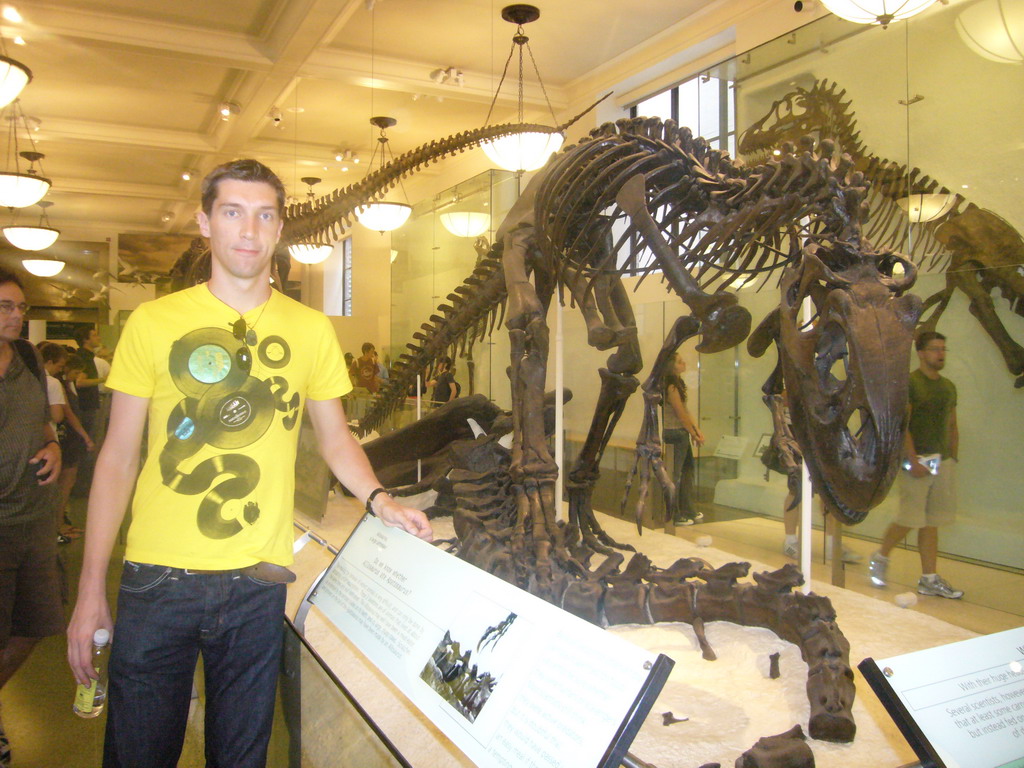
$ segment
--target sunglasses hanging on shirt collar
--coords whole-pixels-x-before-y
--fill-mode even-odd
[[[235,339],[241,342],[242,346],[235,352],[235,358],[237,363],[241,369],[248,373],[250,372],[252,365],[252,355],[249,347],[256,344],[257,338],[254,330],[248,327],[243,317],[239,317],[232,325],[232,333]]]

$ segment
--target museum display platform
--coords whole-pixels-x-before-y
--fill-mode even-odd
[[[719,657],[714,663],[703,660],[693,631],[688,625],[624,626],[610,630],[642,647],[669,655],[677,664],[630,751],[639,758],[662,768],[698,765],[713,761],[730,764],[761,737],[782,732],[797,724],[807,727],[806,667],[795,648],[766,630],[715,622],[707,625],[707,638]],[[313,606],[304,621],[307,642],[407,762],[414,766],[472,765],[375,667]],[[975,637],[975,633],[919,612],[813,580],[812,591],[831,598],[840,626],[851,645],[851,667],[866,657],[883,658]],[[817,766],[900,766],[914,761],[913,753],[857,671],[857,695],[853,710],[858,734],[851,745],[811,741]],[[605,515],[598,515],[603,526],[618,541],[632,545],[663,567],[681,557],[701,557],[716,567],[741,559],[714,546],[702,547],[684,539],[648,529],[639,537],[633,524]],[[299,521],[337,549],[363,514],[356,501],[332,496],[323,521]],[[288,615],[293,616],[310,584],[330,562],[333,554],[312,540],[295,555],[298,581],[289,588]],[[313,746],[318,739],[330,739],[330,705],[302,693],[302,744]],[[452,536],[451,519],[434,520],[436,538],[443,539]],[[780,651],[781,679],[770,679],[768,655]],[[662,725],[665,711],[687,720],[668,726]],[[752,561],[752,572],[777,567]]]

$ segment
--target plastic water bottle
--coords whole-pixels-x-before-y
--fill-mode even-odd
[[[94,669],[98,675],[98,679],[91,679],[89,685],[77,685],[73,708],[75,714],[83,718],[93,718],[98,716],[104,708],[107,694],[107,660],[109,653],[110,632],[103,627],[95,631],[93,639],[92,662]]]

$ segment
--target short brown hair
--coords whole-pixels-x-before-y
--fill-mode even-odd
[[[254,159],[238,159],[216,167],[204,178],[201,187],[201,204],[203,212],[208,216],[212,213],[212,207],[217,196],[219,183],[223,180],[228,179],[254,183],[261,182],[270,185],[276,193],[279,214],[283,214],[285,202],[285,190],[283,184],[277,175],[265,165]]]
[[[11,282],[24,292],[24,286],[19,276],[15,273],[1,267],[0,268],[0,286]]]
[[[52,342],[44,342],[37,347],[44,362],[55,363],[68,358],[69,354],[68,350],[62,345]]]
[[[916,337],[915,344],[915,348],[918,352],[924,350],[931,341],[937,340],[946,341],[946,337],[942,334],[935,331],[926,331],[921,333]]]

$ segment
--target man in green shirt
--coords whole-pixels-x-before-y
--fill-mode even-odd
[[[870,564],[871,580],[876,587],[885,587],[890,551],[913,529],[917,529],[922,571],[917,590],[920,594],[956,599],[963,597],[963,590],[953,589],[937,572],[938,526],[952,523],[956,508],[956,484],[955,469],[958,453],[958,432],[956,418],[957,395],[955,385],[939,373],[945,365],[946,339],[942,334],[930,331],[918,335],[915,345],[921,366],[910,374],[909,401],[909,424],[906,432],[903,471],[898,479],[900,490],[900,512],[885,533],[879,551],[872,556]]]

